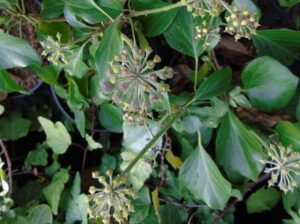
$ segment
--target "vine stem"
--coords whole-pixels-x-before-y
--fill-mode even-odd
[[[194,91],[198,90],[197,89],[198,76],[198,72],[199,62],[198,56],[197,56],[194,58],[195,62],[195,70],[194,85]]]
[[[0,145],[6,159],[7,166],[8,170],[9,184],[9,194],[11,194],[13,190],[12,181],[12,165],[10,157],[6,147],[5,144],[4,144],[2,139],[0,139]]]
[[[181,1],[180,1],[171,5],[168,5],[163,7],[152,9],[140,11],[133,11],[130,13],[131,17],[146,16],[150,14],[158,13],[167,11],[180,7],[185,6],[190,3],[196,1],[194,0],[189,0],[185,2]]]
[[[180,117],[183,112],[183,111],[180,110],[173,114],[173,116],[161,130],[149,141],[143,149],[134,159],[127,167],[122,173],[123,175],[130,172],[130,171],[136,164],[145,154],[158,140],[161,136],[162,136],[169,130],[176,119]]]

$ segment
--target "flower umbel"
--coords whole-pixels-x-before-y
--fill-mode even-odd
[[[225,27],[225,31],[233,35],[235,35],[235,39],[238,40],[242,38],[245,38],[250,39],[252,35],[256,33],[256,30],[259,25],[258,20],[258,16],[252,13],[246,9],[244,10],[240,9],[234,6],[232,11],[230,11],[229,15],[225,17],[226,23],[227,21],[227,26]]]
[[[110,67],[106,72],[109,81],[104,81],[101,86],[102,91],[106,93],[113,89],[112,101],[116,104],[122,107],[125,113],[123,118],[131,124],[136,124],[143,125],[146,117],[151,114],[151,108],[153,104],[162,100],[163,98],[163,93],[169,92],[169,86],[160,80],[165,80],[172,77],[173,72],[171,68],[165,67],[159,70],[154,70],[155,65],[161,61],[160,57],[157,54],[151,61],[149,58],[153,50],[149,47],[144,50],[140,49],[132,43],[132,41],[125,37],[124,40],[125,42],[121,54],[115,58],[115,60],[111,63]]]
[[[54,40],[51,36],[47,36],[46,40],[41,42],[41,44],[44,49],[44,50],[42,53],[43,56],[47,56],[47,60],[55,65],[56,65],[61,62],[65,64],[69,63],[68,62],[66,58],[66,52],[70,51],[70,47],[67,45],[61,43],[61,34],[59,33],[58,32],[56,36],[57,40]]]
[[[285,192],[289,191],[293,191],[294,188],[297,187],[297,183],[294,179],[294,175],[300,175],[300,153],[294,151],[289,147],[285,147],[280,144],[278,145],[271,144],[268,153],[269,159],[261,161],[265,166],[266,164],[265,173],[272,173],[271,179],[269,182],[269,186],[277,186]]]
[[[201,16],[201,17],[205,16],[206,13],[210,14],[212,16],[219,16],[224,10],[223,1],[221,0],[197,0],[189,2],[187,1],[189,0],[180,0],[184,3],[187,3],[187,10],[191,12],[194,17]]]
[[[124,177],[118,176],[115,178],[112,177],[113,174],[111,170],[105,172],[108,177],[102,176],[97,172],[92,173],[93,178],[97,179],[104,188],[98,188],[91,186],[89,190],[90,194],[86,197],[86,201],[90,206],[88,209],[88,213],[90,218],[100,218],[104,224],[109,224],[113,219],[120,224],[124,223],[128,218],[129,214],[134,211],[131,200],[137,198],[137,197],[133,190],[126,186],[126,180]]]

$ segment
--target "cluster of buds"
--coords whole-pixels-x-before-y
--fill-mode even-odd
[[[211,15],[212,16],[219,16],[224,10],[223,1],[221,0],[193,0],[195,1],[187,0],[181,0],[182,3],[187,5],[187,10],[192,13],[193,17],[197,17],[200,16],[202,17],[206,15],[207,13]]]
[[[68,61],[66,57],[66,53],[70,52],[70,46],[61,43],[61,34],[59,33],[57,33],[56,38],[58,40],[54,40],[51,36],[47,36],[47,37],[43,42],[42,40],[41,45],[44,49],[41,55],[47,57],[47,60],[55,65],[58,65],[59,63],[68,64]]]
[[[204,39],[204,45],[205,47],[209,47],[214,40],[219,38],[219,27],[213,27],[212,24],[205,21],[203,21],[201,25],[202,26],[197,26],[195,27],[196,31],[196,37],[194,37],[198,40],[202,39],[203,41]]]
[[[253,13],[252,13],[247,10],[242,10],[236,7],[234,7],[232,11],[225,18],[227,25],[225,28],[225,31],[233,35],[234,35],[235,39],[238,40],[242,38],[245,38],[250,39],[252,35],[256,33],[256,29],[257,29],[259,25],[258,20],[258,16]]]
[[[132,204],[131,199],[136,199],[137,197],[136,193],[130,188],[126,186],[127,182],[125,178],[120,176],[113,178],[113,173],[110,169],[106,173],[107,177],[101,175],[97,172],[93,172],[92,177],[98,180],[103,187],[102,188],[98,188],[91,186],[89,190],[90,195],[86,195],[85,202],[89,204],[88,213],[90,218],[97,219],[101,219],[103,224],[111,224],[113,219],[120,224],[125,223],[128,218],[129,214],[134,211]]]
[[[1,215],[7,212],[13,204],[13,202],[7,195],[9,191],[9,186],[6,180],[6,176],[5,171],[3,167],[4,167],[4,162],[3,162],[0,157],[0,218],[1,220]]]
[[[285,147],[280,144],[276,145],[271,144],[269,148],[268,154],[269,158],[268,160],[262,160],[261,162],[266,166],[265,171],[267,173],[271,173],[271,178],[269,182],[269,186],[278,186],[281,190],[285,192],[289,191],[293,191],[294,188],[297,187],[297,183],[294,179],[296,175],[300,175],[300,154],[294,151],[289,147]]]
[[[143,125],[147,116],[151,116],[151,109],[153,104],[162,101],[163,97],[163,93],[169,92],[169,86],[160,80],[165,80],[172,77],[173,72],[171,68],[165,67],[159,70],[154,70],[156,64],[161,61],[160,57],[157,55],[150,61],[149,57],[152,53],[152,49],[149,47],[144,50],[140,49],[136,46],[127,37],[123,37],[125,42],[120,55],[116,57],[114,61],[110,63],[110,68],[106,71],[107,81],[104,81],[101,85],[101,91],[106,94],[112,91],[112,99],[114,103],[123,108],[124,114],[124,118],[130,125]]]

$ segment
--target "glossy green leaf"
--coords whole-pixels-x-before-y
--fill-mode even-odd
[[[69,134],[64,125],[60,122],[53,123],[52,121],[40,116],[38,119],[40,123],[46,134],[47,139],[46,140],[47,145],[49,145],[56,154],[62,154],[66,152],[71,143],[71,138]]]
[[[38,26],[38,34],[42,34],[45,36],[50,36],[54,39],[56,39],[57,33],[60,33],[61,37],[61,42],[66,43],[71,39],[72,35],[72,31],[70,27],[67,23],[63,22],[54,22],[50,23],[41,21],[39,21]],[[40,39],[42,39],[41,37]]]
[[[273,188],[268,188],[266,189],[262,188],[253,194],[247,199],[246,204],[247,208],[247,212],[251,214],[254,213],[259,213],[267,211],[271,211],[276,205],[279,201],[281,197],[281,193],[277,190]]]
[[[37,73],[35,74],[46,83],[51,85],[58,84],[57,80],[60,72],[61,72],[61,68],[58,66],[50,65],[48,66],[33,65],[29,66],[29,68]]]
[[[41,3],[41,18],[46,19],[52,19],[57,17],[63,13],[64,5],[64,1],[62,0],[54,0],[56,1],[50,0],[43,0]]]
[[[276,129],[279,135],[280,142],[286,147],[291,146],[293,147],[293,149],[300,152],[300,130],[297,126],[292,123],[288,121],[281,121],[276,125]]]
[[[300,31],[285,29],[270,29],[266,30],[258,30],[256,35],[253,36],[253,42],[256,48],[259,55],[262,56],[268,55],[276,59],[280,62],[285,65],[291,65],[296,58],[299,58],[300,54]]]
[[[22,117],[21,113],[16,112],[14,113],[10,112],[9,116],[7,117],[2,117],[0,120],[0,138],[5,141],[14,140],[16,140],[26,136],[28,133],[32,122],[30,120],[23,118]]]
[[[298,82],[298,78],[291,73],[288,68],[282,65],[274,59],[266,56],[255,59],[249,63],[242,73],[242,81],[245,87],[246,92],[250,100],[252,105],[258,108],[263,111],[270,112],[285,107],[291,99],[295,93],[297,86]]]
[[[70,78],[69,77],[68,97],[69,102],[74,110],[79,110],[83,108],[88,106],[88,100],[84,97],[79,88],[77,84],[74,79]]]
[[[0,68],[5,69],[13,68],[18,67],[25,67],[32,64],[38,64],[40,63],[40,59],[38,55],[37,54],[27,42],[22,39],[12,36],[6,33],[1,32],[0,35],[0,53],[1,57],[0,64]]]
[[[214,73],[205,80],[200,86],[196,92],[195,98],[198,100],[205,100],[210,99],[223,93],[229,88],[231,81],[232,76],[232,72],[230,68],[227,68],[221,71],[218,71]]]
[[[262,164],[258,161],[264,157],[264,153],[260,144],[256,138],[245,126],[232,112],[228,112],[223,121],[218,131],[216,142],[216,156],[217,162],[230,172],[230,168],[231,169],[240,174],[253,180],[256,180],[260,173],[262,169]]]
[[[14,92],[19,92],[26,93],[27,91],[22,87],[17,84],[5,70],[1,70],[0,68],[0,92],[5,92],[9,93]]]
[[[180,170],[179,175],[179,179],[190,192],[197,198],[202,200],[211,208],[220,210],[224,208],[231,195],[231,184],[223,177],[218,168],[208,153],[206,152],[201,143],[201,138],[199,133],[198,146],[189,156],[184,162]]]
[[[112,61],[116,55],[118,55],[121,49],[122,44],[121,35],[119,30],[117,24],[111,24],[106,30],[99,46],[95,54],[95,58],[96,68],[100,77],[102,77],[108,66],[108,62]]]
[[[122,127],[123,123],[123,114],[121,110],[120,109],[114,105],[109,103],[104,103],[100,105],[99,118],[100,121],[103,127],[108,130],[115,133],[122,133],[123,131]]]
[[[205,39],[196,39],[196,31],[195,26],[202,24],[204,20],[208,20],[208,17],[193,17],[191,13],[186,10],[186,7],[182,7],[178,12],[174,21],[164,33],[165,38],[169,45],[176,50],[182,53],[192,57],[198,57],[207,49],[204,45]],[[219,37],[214,37],[210,44],[209,49],[213,48],[219,41]]]
[[[52,179],[50,184],[43,189],[43,193],[47,201],[51,207],[53,214],[56,215],[58,214],[58,208],[61,197],[61,195],[65,185],[66,184],[69,178],[68,170],[64,169],[59,170],[61,171],[56,172]]]
[[[165,31],[172,23],[173,22],[178,11],[178,8],[175,9],[160,13],[156,13],[140,17],[139,18],[139,19],[142,23],[144,29],[144,33],[148,36],[150,36],[150,37],[159,35]],[[132,8],[137,11],[140,11],[164,7],[172,4],[167,2],[161,1],[148,1],[138,0],[132,2]]]

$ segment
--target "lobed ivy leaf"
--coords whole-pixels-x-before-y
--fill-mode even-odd
[[[33,150],[28,153],[24,163],[25,167],[27,170],[31,170],[31,167],[34,166],[46,166],[48,162],[48,159],[47,146],[41,144],[37,146],[37,149]]]
[[[53,222],[53,218],[52,214],[51,209],[48,205],[44,204],[42,204],[33,208],[30,212],[27,218],[26,223],[35,224],[52,224]]]
[[[38,119],[40,123],[46,134],[47,139],[46,140],[47,145],[48,145],[52,148],[53,152],[57,154],[61,154],[65,153],[68,148],[71,144],[71,137],[68,132],[64,125],[60,122],[53,123],[52,121],[40,116],[39,115]]]

